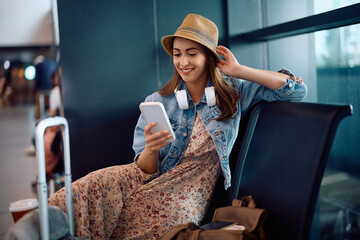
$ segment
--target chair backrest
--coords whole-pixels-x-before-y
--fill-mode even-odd
[[[226,192],[224,189],[224,178],[222,174],[220,174],[215,187],[213,195],[209,204],[209,206],[201,223],[204,224],[211,222],[213,217],[214,211],[219,207],[227,206],[232,204],[232,199],[237,198],[238,182],[238,178],[241,174],[235,174],[235,182],[234,179],[234,172],[240,173],[242,165],[242,160],[244,159],[244,155],[247,151],[248,147],[248,143],[250,141],[256,120],[263,105],[267,103],[266,101],[262,101],[257,103],[253,105],[241,119],[238,135],[236,140],[232,151],[230,157],[230,167],[232,175],[232,185]],[[234,183],[237,185],[234,187]]]
[[[251,113],[246,132],[244,133],[241,145],[233,146],[237,156],[232,155],[235,166],[232,166],[232,187],[228,200],[248,195],[252,195],[258,207],[268,210],[268,217],[264,226],[267,239],[309,239],[314,210],[325,166],[338,125],[343,118],[352,114],[352,105],[335,105],[311,103],[275,102],[258,104]]]

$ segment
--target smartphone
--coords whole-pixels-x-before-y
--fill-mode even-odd
[[[168,117],[165,111],[165,109],[162,103],[158,102],[142,102],[139,107],[143,117],[148,125],[153,122],[154,122],[158,123],[151,129],[151,133],[153,133],[161,131],[168,130],[172,137],[166,141],[170,142],[174,142],[176,138],[172,128]]]

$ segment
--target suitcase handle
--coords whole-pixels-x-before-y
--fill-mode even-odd
[[[40,215],[40,219],[41,239],[50,239],[49,227],[47,193],[47,188],[45,168],[44,135],[46,128],[56,126],[62,126],[62,130],[64,141],[64,151],[65,179],[66,201],[67,214],[69,219],[70,234],[74,236],[73,208],[72,201],[72,188],[71,183],[72,179],[71,174],[70,155],[69,132],[68,124],[67,120],[63,117],[55,116],[57,117],[50,117],[42,120],[37,124],[36,131],[36,153],[38,165],[38,179],[37,188],[39,204]]]

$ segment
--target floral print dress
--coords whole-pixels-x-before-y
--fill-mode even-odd
[[[220,171],[220,162],[214,143],[197,115],[189,144],[180,163],[173,169],[159,176],[155,174],[146,174],[134,163],[102,169],[91,173],[73,183],[73,202],[75,225],[75,235],[85,239],[156,239],[174,226],[184,223],[191,222],[198,224],[202,219],[207,208]],[[49,205],[57,205],[66,212],[65,199],[65,189],[63,188],[49,198]]]

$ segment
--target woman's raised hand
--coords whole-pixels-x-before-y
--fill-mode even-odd
[[[235,78],[238,74],[240,65],[237,60],[233,54],[229,49],[221,45],[217,47],[217,53],[223,57],[224,57],[225,60],[220,60],[220,61],[217,65],[222,72],[226,75],[231,76],[235,76]]]
[[[217,46],[217,53],[222,56],[226,60],[221,60],[217,65],[222,72],[226,75],[231,76],[253,82],[260,84],[266,87],[275,90],[285,85],[287,80],[290,76],[286,74],[277,72],[263,70],[251,68],[244,65],[240,65],[235,57],[231,51],[227,48],[223,46]]]

